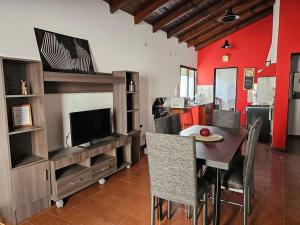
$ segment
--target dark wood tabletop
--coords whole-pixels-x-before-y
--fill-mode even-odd
[[[201,128],[207,128],[213,133],[218,134],[223,136],[223,140],[216,142],[208,142],[196,141],[196,152],[197,158],[205,160],[207,166],[208,166],[220,169],[228,170],[232,159],[234,155],[239,148],[242,144],[248,134],[248,130],[244,128],[232,129],[228,128],[224,128],[209,126],[195,125],[181,131],[180,136],[188,136],[195,133],[199,133]]]

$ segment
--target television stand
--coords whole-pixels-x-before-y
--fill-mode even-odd
[[[109,137],[101,139],[97,144],[86,147],[73,147],[55,151],[49,153],[51,176],[51,185],[52,189],[51,200],[56,202],[57,207],[63,207],[63,199],[97,182],[101,184],[105,183],[105,178],[113,174],[122,169],[131,167],[131,149],[132,137],[125,135],[121,135],[118,137]],[[117,155],[118,151],[122,151],[122,158],[118,159]],[[121,162],[116,161],[121,159]]]

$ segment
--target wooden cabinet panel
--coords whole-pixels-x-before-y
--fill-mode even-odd
[[[12,185],[13,189],[14,209],[18,209],[39,200],[50,196],[49,171],[49,165],[48,160],[34,165],[18,169],[12,170]]]

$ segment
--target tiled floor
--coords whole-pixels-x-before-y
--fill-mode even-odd
[[[96,184],[69,198],[64,208],[58,209],[54,206],[31,218],[24,222],[23,225],[134,225],[149,225],[149,181],[147,163],[147,159],[144,155],[141,161],[130,169],[121,172],[113,176],[103,185]],[[257,150],[255,166],[255,185],[254,210],[250,217],[249,225],[300,225],[300,150],[295,146],[300,146],[300,140],[289,140],[289,151],[285,153],[271,151],[266,145],[260,144]],[[235,225],[242,224],[242,211],[240,207],[223,203],[221,204],[221,225],[228,225],[233,224]],[[181,205],[177,205],[173,207],[173,216],[171,220],[165,219],[159,223],[156,220],[156,224],[167,225],[182,225],[191,224],[191,220],[186,218],[186,207]],[[241,201],[241,196],[237,194],[225,193],[221,197],[231,200]],[[212,223],[212,207],[209,202],[209,219],[211,225]],[[201,215],[199,218],[199,224],[201,224]]]

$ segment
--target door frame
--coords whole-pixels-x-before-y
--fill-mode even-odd
[[[290,113],[291,103],[293,100],[292,94],[294,82],[294,73],[296,72],[300,72],[300,71],[293,71],[293,64],[292,59],[293,61],[293,56],[299,56],[300,58],[300,52],[294,52],[296,53],[291,53],[290,58],[290,64],[289,81],[288,99],[287,120],[286,121],[286,143],[285,145],[287,149],[288,139],[288,137],[300,138],[299,137],[298,135],[289,135],[289,123]]]
[[[214,68],[214,76],[213,91],[213,108],[215,111],[215,103],[216,87],[216,71],[219,69],[236,69],[236,90],[235,105],[235,112],[237,108],[237,93],[238,77],[238,67],[222,67],[220,68]]]

